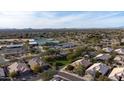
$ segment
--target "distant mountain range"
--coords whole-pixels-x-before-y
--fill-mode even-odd
[[[111,30],[120,29],[124,29],[124,26],[122,26],[118,27],[106,28],[46,28],[40,29],[26,28],[19,29],[17,28],[0,28],[0,32],[9,31],[27,31],[25,32],[30,31],[46,31],[44,32],[51,31],[79,31],[92,30],[108,30],[106,29]]]

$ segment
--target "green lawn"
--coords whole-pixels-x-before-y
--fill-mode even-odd
[[[66,65],[70,63],[68,60],[57,60],[54,62],[59,63],[63,63],[61,64]]]
[[[50,63],[55,64],[53,63],[57,64],[57,66],[63,67],[70,63],[68,60],[55,60],[57,61],[49,62]]]

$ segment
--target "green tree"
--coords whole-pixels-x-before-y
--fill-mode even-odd
[[[41,52],[37,50],[39,49],[31,48],[30,51],[30,53],[35,54],[37,54]]]
[[[41,66],[37,65],[35,65],[32,70],[33,70],[34,73],[38,73],[41,72]]]
[[[110,81],[110,79],[106,76],[100,75],[98,79],[98,81]]]
[[[70,65],[69,64],[66,68],[66,70],[70,71],[74,70],[74,66]]]
[[[74,69],[74,73],[79,75],[80,76],[86,75],[85,74],[85,70],[86,70],[84,66],[83,65],[79,65],[78,67]]]
[[[46,62],[50,62],[55,61],[55,57],[53,56],[43,56],[42,59]]]
[[[76,58],[76,55],[74,54],[68,54],[67,56],[67,60],[71,62]]]
[[[76,57],[81,56],[81,55],[84,50],[83,48],[80,47],[76,48],[75,53],[75,55]]]
[[[50,55],[57,54],[60,52],[59,50],[55,49],[48,49],[46,52],[46,54]]]
[[[74,52],[68,54],[67,56],[67,60],[69,60],[71,62],[78,58],[78,57],[82,56],[82,54],[85,50],[85,48],[79,47],[74,50],[76,51],[72,51]]]
[[[47,46],[43,46],[43,50],[48,50],[50,48]]]
[[[23,47],[27,50],[25,51],[29,52],[30,48],[29,44],[29,40],[28,40],[24,43]]]
[[[14,78],[17,76],[17,72],[13,71],[14,72],[9,73],[9,77]]]
[[[95,78],[100,78],[98,77],[102,74],[98,71],[96,71],[95,76]]]
[[[41,74],[41,78],[44,80],[49,80],[53,78],[53,77],[56,73],[57,72],[53,69],[49,69],[49,70],[42,73]]]

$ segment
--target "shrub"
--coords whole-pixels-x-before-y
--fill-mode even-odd
[[[100,75],[98,79],[98,81],[110,81],[110,79],[106,76]]]
[[[55,57],[53,56],[45,56],[41,58],[46,62],[51,62],[55,60]]]
[[[17,76],[17,72],[13,71],[14,72],[9,73],[9,77],[14,78]]]
[[[80,76],[86,75],[85,74],[85,70],[86,70],[84,66],[81,65],[79,66],[78,67],[74,69],[74,73],[79,75]]]
[[[39,65],[35,65],[33,69],[32,69],[34,73],[38,73],[41,72],[41,67]]]
[[[98,71],[96,71],[95,76],[95,78],[100,78],[98,77],[102,74]]]
[[[69,64],[66,68],[66,70],[70,71],[74,70],[74,66],[70,65]]]
[[[42,73],[41,74],[41,78],[44,80],[48,80],[52,79],[54,75],[56,72],[55,70],[51,69],[49,69],[49,70]]]

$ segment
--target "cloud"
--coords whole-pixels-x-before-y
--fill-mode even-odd
[[[124,23],[124,12],[44,12],[36,11],[28,12],[19,11],[21,12],[13,11],[3,11],[5,12],[0,12],[0,28],[96,28],[113,27],[118,27],[123,25]]]

